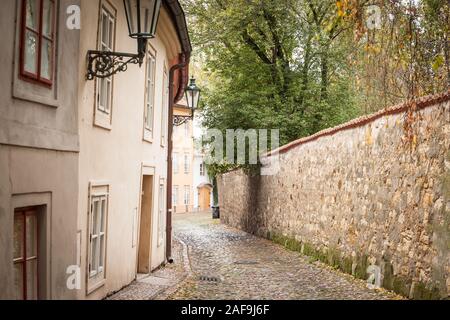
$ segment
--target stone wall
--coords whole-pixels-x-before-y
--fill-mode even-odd
[[[402,105],[387,109],[372,116],[360,118],[343,125],[294,142],[279,149],[280,159],[280,171],[274,176],[249,176],[241,170],[229,172],[218,178],[219,193],[222,221],[232,226],[275,241],[325,262],[359,278],[366,279],[368,266],[375,265],[381,269],[381,286],[414,299],[447,298],[450,291],[450,254],[450,112],[449,93],[438,96],[428,97],[415,102],[416,111],[411,111],[410,105]]]

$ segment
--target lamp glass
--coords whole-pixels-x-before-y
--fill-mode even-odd
[[[196,82],[194,78],[191,78],[190,81],[189,85],[186,87],[185,91],[187,103],[189,108],[193,109],[191,110],[195,110],[197,109],[200,98],[200,89],[196,86]]]
[[[133,38],[140,38],[145,39],[154,38],[155,35],[160,12],[161,4],[161,0],[124,0],[124,5],[128,27],[129,32],[129,36]]]

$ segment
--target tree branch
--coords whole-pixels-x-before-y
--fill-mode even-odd
[[[250,36],[246,28],[242,32],[242,37],[244,41],[258,56],[262,61],[262,62],[266,64],[270,65],[274,64],[272,62],[258,45],[254,39]]]

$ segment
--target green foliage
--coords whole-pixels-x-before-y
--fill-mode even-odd
[[[340,124],[364,113],[371,112],[412,97],[447,90],[449,82],[448,39],[449,22],[448,1],[426,0],[418,2],[343,0],[183,0],[183,4],[189,20],[192,40],[196,50],[195,60],[200,67],[197,75],[204,90],[201,110],[204,127],[218,129],[225,133],[225,129],[280,129],[280,141],[282,145],[304,136],[311,135],[322,129]],[[370,4],[379,5],[382,10],[383,23],[381,29],[373,31],[365,28],[365,9]],[[232,168],[226,164],[219,164],[211,170],[216,173]]]

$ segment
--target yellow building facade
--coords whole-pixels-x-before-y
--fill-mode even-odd
[[[173,145],[172,160],[173,168],[172,199],[173,213],[186,213],[194,211],[194,193],[195,191],[193,186],[194,180],[194,147],[193,124],[191,120],[188,120],[180,125],[174,126],[173,137]],[[174,111],[174,115],[189,115],[190,111],[187,107],[185,102],[183,101],[175,106]]]

